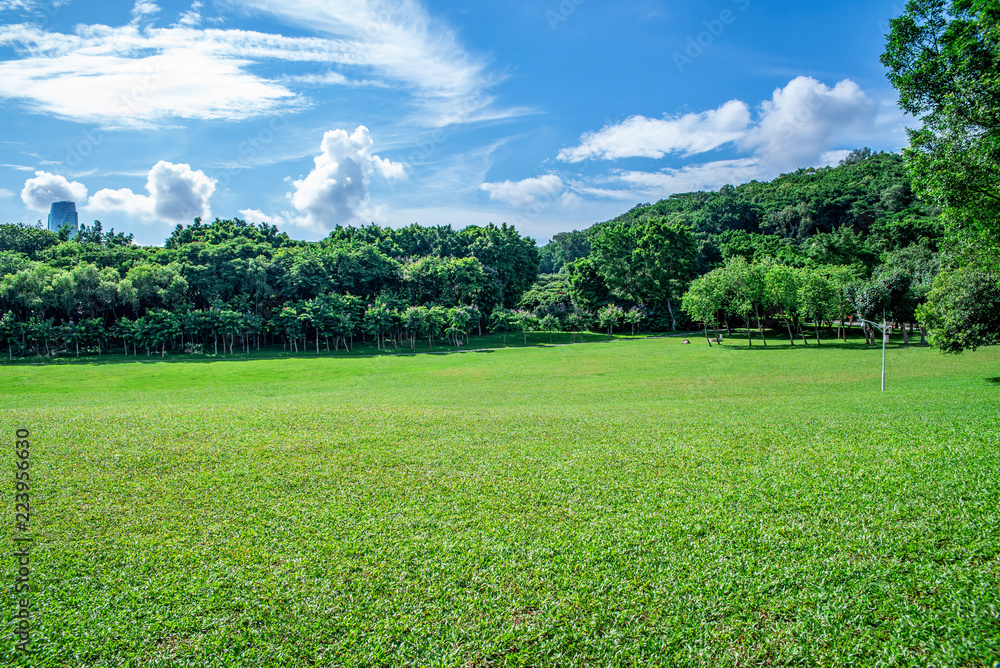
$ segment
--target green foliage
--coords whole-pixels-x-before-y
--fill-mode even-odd
[[[910,146],[905,153],[918,190],[942,206],[953,231],[974,241],[968,252],[998,267],[1000,254],[1000,7],[995,0],[909,0],[903,14],[891,22],[891,30],[882,60],[888,69],[888,79],[899,90],[901,108],[922,120],[922,128],[909,131]]]
[[[927,296],[927,302],[917,309],[917,317],[927,325],[930,343],[946,353],[960,353],[966,350],[975,350],[981,346],[1000,343],[1000,277],[997,273],[973,267],[961,267],[940,272]]]
[[[11,251],[20,253],[30,259],[38,259],[38,255],[43,251],[59,244],[60,241],[56,233],[37,227],[20,224],[0,224],[0,251]]]

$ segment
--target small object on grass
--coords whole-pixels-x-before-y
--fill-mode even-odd
[[[686,345],[690,344],[690,341],[688,339],[684,339],[683,341],[682,339],[682,345]]]

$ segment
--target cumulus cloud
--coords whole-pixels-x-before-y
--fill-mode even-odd
[[[293,205],[300,215],[297,224],[317,229],[328,230],[337,225],[356,221],[372,209],[368,191],[370,177],[377,173],[388,179],[406,178],[405,165],[384,159],[370,152],[374,143],[366,126],[358,126],[352,134],[340,129],[326,132],[321,143],[321,153],[314,158],[314,168],[304,177],[293,182],[294,191],[289,195]]]
[[[47,211],[53,202],[62,201],[73,201],[82,204],[87,198],[87,189],[84,184],[77,182],[70,182],[63,176],[41,171],[35,171],[35,177],[28,179],[25,183],[21,193],[22,200],[28,208],[39,211]]]
[[[754,151],[765,168],[784,170],[815,165],[825,153],[833,149],[838,140],[860,136],[874,127],[877,114],[877,106],[856,83],[850,80],[842,80],[832,88],[810,77],[800,77],[791,80],[786,87],[776,89],[771,99],[763,102],[760,108],[760,120],[742,141],[744,147]]]
[[[156,220],[177,223],[189,223],[196,217],[211,218],[210,199],[215,190],[216,182],[199,170],[192,170],[189,165],[160,161],[149,171],[146,187],[148,195],[138,194],[127,188],[115,190],[103,189],[95,193],[87,206],[88,210],[107,212],[119,212],[147,221]]]
[[[288,222],[283,216],[277,215],[272,216],[265,213],[259,209],[243,209],[238,212],[244,220],[251,223],[262,223],[268,225],[274,225],[280,227],[284,227]]]
[[[739,150],[753,155],[764,172],[775,175],[781,171],[824,164],[824,155],[838,149],[838,142],[862,140],[874,131],[878,107],[854,81],[844,80],[831,87],[810,77],[797,77],[760,104],[754,120],[746,103],[733,99],[715,110],[656,120],[636,115],[623,122],[583,136],[578,145],[561,151],[557,158],[567,162],[577,162],[587,159],[611,160],[636,157],[661,158],[669,154],[693,155],[703,153],[731,143]]]
[[[567,162],[579,162],[586,159],[613,159],[629,157],[661,158],[674,152],[689,155],[706,152],[742,138],[751,119],[749,107],[739,100],[732,100],[713,110],[660,119],[652,119],[641,116],[634,116],[619,124],[606,126],[598,132],[585,134],[578,145],[559,152],[558,159]]]
[[[541,201],[549,203],[564,193],[565,187],[562,181],[557,175],[550,174],[539,177],[526,179],[514,182],[507,180],[500,182],[489,182],[481,184],[480,189],[488,193],[490,200],[497,200],[505,202],[519,208],[526,208],[536,205]]]

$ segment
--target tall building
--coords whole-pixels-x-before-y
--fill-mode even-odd
[[[78,216],[74,202],[70,201],[61,201],[52,203],[48,220],[48,230],[58,233],[64,225],[68,225],[71,235],[78,231]]]

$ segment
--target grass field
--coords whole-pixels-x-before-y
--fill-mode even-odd
[[[13,652],[13,633],[0,637],[0,665],[36,666],[846,666],[998,666],[1000,637],[1000,348],[953,358],[919,347],[889,349],[888,393],[879,393],[880,350],[859,344],[747,346],[736,341],[711,349],[693,337],[694,346],[667,339],[419,356],[18,366],[0,368],[0,425],[12,454],[16,427],[31,429],[32,656]],[[2,629],[13,628],[17,561],[8,556],[2,563]],[[5,470],[4,540],[14,545],[13,457]]]

